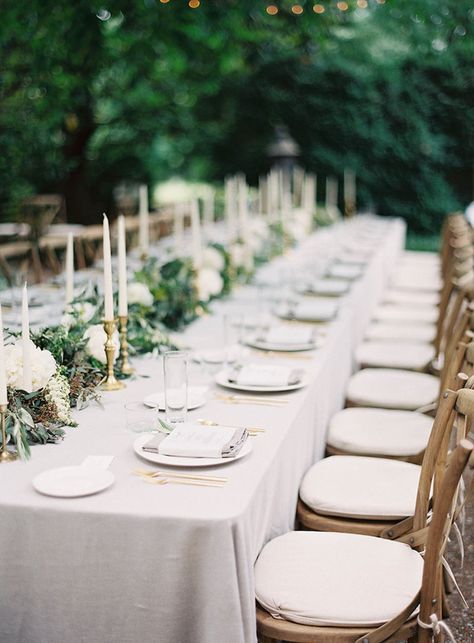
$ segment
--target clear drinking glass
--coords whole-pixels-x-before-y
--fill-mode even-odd
[[[165,407],[167,419],[170,423],[180,423],[186,421],[188,390],[188,360],[189,354],[185,351],[169,351],[164,354],[163,362],[164,372],[164,381]]]
[[[132,402],[124,405],[126,427],[129,431],[138,433],[156,431],[158,427],[158,406],[152,407],[147,406],[141,402]]]

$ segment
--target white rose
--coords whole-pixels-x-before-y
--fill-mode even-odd
[[[250,233],[249,237],[250,236],[256,236],[263,240],[268,236],[268,228],[266,222],[261,219],[252,219],[248,224],[248,229]]]
[[[128,299],[128,304],[139,304],[148,307],[152,306],[154,300],[152,294],[146,285],[142,283],[138,282],[134,282],[129,284],[127,289]]]
[[[100,323],[89,327],[84,334],[84,338],[88,339],[86,348],[88,353],[93,357],[102,363],[106,364],[105,344],[107,336],[103,327]],[[119,345],[119,336],[118,331],[115,331],[113,339],[117,349]],[[118,350],[115,351],[114,361],[116,361],[118,354]]]
[[[70,306],[68,310],[64,314],[61,319],[61,324],[67,328],[69,328],[75,323],[76,319],[84,323],[89,322],[95,314],[96,310],[95,306],[88,302],[79,302]]]
[[[211,246],[209,246],[203,249],[202,258],[202,266],[205,268],[210,268],[219,272],[223,270],[225,266],[225,260],[223,254],[218,250]]]
[[[208,268],[202,268],[198,271],[197,280],[197,287],[199,299],[202,301],[208,301],[213,296],[219,295],[222,291],[224,283],[220,273],[215,270]]]
[[[231,246],[229,250],[232,264],[237,267],[242,267],[245,263],[246,259],[246,255],[245,248],[243,244],[236,243]]]
[[[49,351],[40,349],[30,340],[29,344],[30,350],[32,377],[32,391],[36,391],[44,388],[57,369],[57,365],[52,354]],[[16,389],[23,389],[23,348],[22,341],[18,340],[15,344],[11,344],[5,347],[5,362],[7,385]]]

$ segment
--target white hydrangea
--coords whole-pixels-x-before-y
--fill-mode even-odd
[[[67,378],[58,371],[49,381],[45,390],[45,397],[48,402],[52,403],[56,407],[58,420],[66,425],[70,425],[74,424],[71,414],[70,403],[70,388]]]
[[[149,289],[145,284],[138,282],[133,282],[129,284],[127,289],[128,301],[129,304],[137,304],[148,307],[152,306],[154,301],[153,296]]]
[[[52,376],[56,373],[57,365],[53,356],[49,351],[40,349],[30,340],[29,343],[29,348],[31,359],[32,381],[32,391],[37,391],[44,388]],[[5,346],[5,366],[6,370],[7,386],[16,389],[22,389],[23,385],[23,343],[21,339],[12,344]]]
[[[219,272],[223,270],[225,266],[225,260],[223,254],[215,248],[211,246],[208,246],[203,249],[202,256],[202,267],[206,268],[210,268]]]
[[[222,291],[224,284],[222,277],[218,271],[208,268],[202,268],[198,271],[197,278],[197,285],[198,295],[200,300],[206,302],[213,296],[219,295]]]
[[[102,363],[106,364],[105,344],[107,337],[102,324],[97,324],[89,327],[84,334],[84,338],[88,339],[86,347],[88,353],[93,357]],[[118,331],[115,331],[113,339],[117,349],[115,352],[114,361],[118,358],[119,336]]]

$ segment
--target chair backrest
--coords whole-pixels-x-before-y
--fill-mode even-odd
[[[421,591],[418,638],[418,643],[427,643],[434,640],[442,640],[437,635],[433,636],[433,631],[427,627],[432,623],[433,619],[440,621],[442,617],[443,581],[443,557],[450,530],[452,526],[455,501],[457,492],[462,475],[467,466],[474,467],[474,445],[468,439],[462,439],[450,456],[449,463],[440,490],[439,498],[434,506],[432,518],[429,526],[424,557],[424,565]],[[474,414],[474,391],[463,390],[459,392],[473,394],[468,396],[462,395],[457,401],[457,406],[465,414],[470,415]]]

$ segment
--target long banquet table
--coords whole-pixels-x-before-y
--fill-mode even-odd
[[[103,409],[94,404],[76,414],[80,426],[69,429],[63,443],[34,447],[31,461],[0,465],[0,643],[21,643],[251,643],[256,640],[253,565],[263,545],[270,539],[293,528],[299,482],[310,465],[323,456],[327,421],[343,405],[345,385],[352,371],[354,348],[362,337],[372,311],[403,246],[405,230],[401,220],[386,221],[383,235],[362,276],[343,300],[336,320],[328,325],[325,343],[308,361],[283,361],[308,370],[309,386],[287,394],[289,403],[281,408],[226,405],[211,396],[219,388],[213,384],[207,406],[189,413],[191,419],[201,417],[237,424],[248,424],[266,427],[266,433],[252,438],[252,452],[245,458],[211,470],[229,478],[225,488],[204,488],[177,485],[149,486],[131,472],[138,466],[146,467],[130,448],[135,437],[124,428],[123,403],[139,399],[162,387],[160,362],[155,358],[143,358],[135,362],[140,377],[128,383],[125,391],[103,394]],[[53,467],[80,464],[87,455],[114,455],[110,468],[117,481],[104,493],[77,499],[48,498],[35,492],[30,481],[37,473]],[[202,318],[188,328],[183,338],[193,346],[213,345],[220,313],[234,309],[250,298],[251,288],[241,287],[229,301],[218,302],[213,314]],[[331,242],[334,231],[322,230],[307,241],[314,250]],[[299,248],[284,261],[297,261]]]

